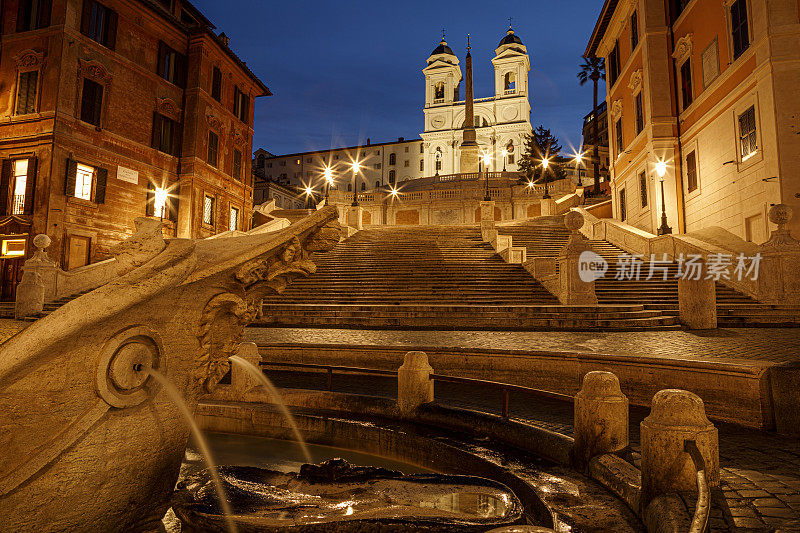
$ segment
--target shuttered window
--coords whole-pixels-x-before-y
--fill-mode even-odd
[[[2,177],[0,181],[0,216],[9,214],[22,215],[33,215],[37,167],[37,158],[31,157],[22,159],[4,160],[2,164]]]
[[[639,41],[638,16],[638,14],[635,9],[632,14],[630,19],[631,41],[631,51],[635,50],[638,45]]]
[[[204,196],[203,219],[203,223],[209,225],[213,225],[214,217],[214,207],[215,199],[210,196]]]
[[[235,87],[233,109],[234,115],[243,122],[248,123],[249,115],[249,97],[238,88],[240,87]]]
[[[230,207],[230,212],[229,231],[236,231],[239,226],[239,209],[235,207]]]
[[[639,175],[640,192],[641,200],[641,207],[646,208],[648,204],[647,176],[645,171],[642,171]]]
[[[37,105],[38,85],[39,71],[21,72],[18,77],[16,100],[16,107],[15,114],[20,115],[35,113],[37,110]]]
[[[78,162],[71,159],[67,161],[67,168],[64,192],[65,196],[79,198],[101,204],[105,203],[108,172],[106,168],[96,167]]]
[[[186,57],[164,43],[159,41],[159,56],[157,70],[157,74],[162,78],[182,88],[185,87],[186,73]]]
[[[684,110],[691,105],[693,98],[692,70],[691,65],[691,60],[689,57],[682,65],[680,69],[681,79],[681,88],[683,107]]]
[[[115,49],[117,28],[117,13],[113,10],[100,3],[95,0],[84,0],[81,24],[81,32],[88,37],[98,43],[111,49]]]
[[[697,189],[698,185],[697,172],[697,160],[695,150],[688,153],[686,158],[686,162],[687,184],[688,192],[692,192]]]
[[[237,149],[233,149],[233,167],[232,171],[234,179],[241,181],[242,177],[242,152]]]
[[[221,99],[222,85],[222,75],[220,69],[217,67],[213,67],[212,78],[211,94],[214,99],[218,101],[222,100]]]
[[[81,101],[81,105],[80,120],[99,127],[101,123],[101,117],[104,87],[88,78],[84,80]]]
[[[619,75],[620,71],[619,43],[617,40],[613,49],[608,57],[608,62],[609,76],[610,86],[614,85]]]
[[[215,167],[219,166],[218,165],[218,146],[219,142],[218,135],[213,132],[209,132],[208,140],[207,163]]]
[[[743,161],[755,154],[758,148],[757,143],[755,108],[752,106],[738,117],[741,149],[741,157]]]
[[[160,151],[177,157],[180,153],[179,147],[180,145],[180,127],[177,122],[156,112],[153,121],[152,147]]]
[[[624,140],[623,133],[622,118],[619,118],[615,123],[616,147],[616,156],[619,157],[624,150]]]
[[[29,31],[47,27],[50,25],[50,18],[52,6],[50,0],[20,0],[18,5],[17,22],[16,32],[22,32]]]
[[[749,47],[749,31],[747,13],[747,7],[746,0],[736,0],[730,7],[731,26],[732,36],[731,34],[734,60],[741,56]]]
[[[620,220],[624,222],[627,218],[626,199],[626,191],[624,188],[619,191],[619,208]]]
[[[644,120],[643,99],[643,95],[641,90],[635,97],[636,125],[636,131],[637,135],[643,131],[644,127]]]

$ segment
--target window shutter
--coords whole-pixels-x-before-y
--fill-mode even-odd
[[[176,61],[176,77],[175,84],[182,88],[186,88],[187,78],[187,58],[184,54],[175,53]]]
[[[161,123],[160,116],[158,112],[154,112],[153,117],[151,143],[151,148],[159,149],[161,144]]]
[[[158,54],[157,69],[157,73],[159,77],[164,77],[165,64],[166,52],[165,44],[161,41],[159,41]]]
[[[117,33],[117,23],[118,17],[117,12],[106,7],[108,16],[107,25],[107,34],[106,45],[109,49],[113,50],[115,49]]]
[[[95,177],[96,181],[95,188],[95,196],[94,201],[98,204],[105,204],[106,193],[107,177],[108,172],[107,169],[98,167],[95,172],[96,173]]]
[[[155,188],[153,184],[149,182],[147,186],[146,201],[146,216],[154,216],[155,212],[155,204],[154,206],[155,198]]]
[[[176,121],[171,121],[172,137],[173,146],[172,147],[172,155],[180,158],[182,151],[182,124]]]
[[[40,0],[39,11],[39,15],[38,28],[45,28],[50,26],[52,6],[52,0]]]
[[[18,4],[16,33],[25,32],[28,28],[25,27],[25,9],[28,4],[25,0],[19,0]]]
[[[93,123],[97,128],[101,127],[102,121],[102,106],[103,100],[104,86],[95,83],[95,90],[93,95],[94,97],[92,104],[93,112],[92,110]]]
[[[2,172],[0,180],[0,215],[7,215],[9,210],[8,205],[12,166],[12,162],[9,158],[2,161]]]
[[[26,181],[26,185],[24,207],[24,215],[32,215],[33,213],[35,197],[35,191],[37,175],[37,157],[32,157],[28,159],[28,165]]]
[[[169,196],[167,201],[168,211],[168,216],[170,221],[177,222],[178,218],[179,198],[179,194]]]
[[[91,16],[92,8],[95,0],[84,0],[83,7],[81,23],[81,33],[88,36],[90,32]]]
[[[65,182],[65,188],[64,192],[65,196],[70,197],[74,197],[75,193],[76,182],[77,168],[77,161],[68,158],[67,162],[67,166]]]

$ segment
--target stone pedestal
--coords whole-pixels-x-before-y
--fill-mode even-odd
[[[656,496],[673,492],[696,491],[696,470],[690,455],[684,451],[685,441],[694,439],[706,464],[706,476],[710,487],[719,487],[719,460],[718,431],[706,416],[702,399],[689,391],[673,389],[666,389],[658,392],[653,398],[650,416],[641,422],[642,474],[642,509],[646,508],[649,502]]]
[[[432,402],[434,398],[434,384],[430,377],[433,372],[433,368],[429,365],[427,353],[419,351],[413,351],[405,354],[404,363],[398,370],[398,393],[397,397],[398,407],[401,413],[406,414],[410,413],[421,405]]]
[[[686,325],[689,329],[717,329],[716,285],[714,279],[705,279],[705,267],[700,280],[678,279],[679,318],[682,324]]]
[[[45,287],[41,275],[33,269],[29,269],[26,265],[21,281],[18,285],[16,290],[15,313],[15,319],[21,319],[35,316],[43,311],[45,296]]]
[[[567,305],[596,306],[598,303],[595,291],[594,279],[582,279],[580,272],[581,255],[590,249],[588,241],[579,231],[583,224],[584,220],[582,215],[575,211],[569,211],[565,217],[565,225],[571,232],[568,242],[560,252],[557,259],[559,268],[559,299],[562,304]]]
[[[556,204],[554,199],[550,198],[542,198],[540,204],[541,208],[540,212],[542,216],[548,216],[557,214],[556,211]]]
[[[238,395],[242,395],[259,386],[260,384],[251,373],[246,370],[239,365],[231,364],[231,385],[234,391]],[[258,346],[254,343],[241,343],[236,356],[240,357],[258,368],[261,361],[261,357],[258,351]]]
[[[573,457],[578,468],[585,469],[591,459],[598,455],[617,452],[626,448],[629,443],[629,403],[627,398],[621,391],[618,378],[613,373],[601,371],[588,372],[584,377],[581,389],[575,397],[574,410],[574,433],[575,437]]]
[[[481,217],[480,222],[482,239],[485,241],[489,241],[496,237],[494,212],[495,210],[495,201],[481,201],[480,204]]]
[[[354,228],[358,230],[363,230],[363,208],[360,206],[349,206],[347,214],[347,225]]]
[[[25,261],[23,269],[25,273],[36,272],[40,277],[40,281],[43,285],[44,289],[44,301],[49,302],[56,299],[57,285],[58,267],[56,263],[49,259],[46,249],[51,243],[51,239],[45,233],[34,236],[33,243],[37,250],[31,258]],[[17,301],[20,298],[19,287],[17,293]],[[23,295],[24,298],[29,298],[29,295]]]
[[[769,212],[770,221],[777,225],[778,229],[772,232],[769,240],[760,246],[761,262],[759,270],[758,282],[759,300],[766,303],[779,304],[798,304],[800,300],[800,242],[793,237],[786,226],[792,218],[792,209],[784,204],[779,204],[772,207]]]

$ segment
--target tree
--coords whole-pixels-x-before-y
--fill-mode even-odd
[[[565,159],[559,156],[562,147],[559,143],[558,138],[553,135],[550,130],[540,125],[530,134],[525,137],[523,151],[518,167],[526,176],[528,180],[536,182],[549,182],[565,178],[566,173],[563,167]],[[547,168],[545,172],[545,159]]]
[[[596,57],[589,57],[583,59],[578,76],[581,87],[590,80],[593,82],[593,115],[592,138],[593,152],[592,157],[594,181],[594,189],[593,191],[596,196],[600,196],[599,165],[599,151],[598,144],[599,136],[598,127],[599,117],[597,112],[598,102],[598,84],[600,79],[606,81],[604,59]]]

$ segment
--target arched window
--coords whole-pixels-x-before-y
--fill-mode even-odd
[[[375,187],[376,189],[380,187],[381,185],[380,181],[376,181],[375,183]]]
[[[396,163],[396,155],[395,153],[391,153],[389,157],[389,165],[395,165]]]
[[[424,159],[420,159],[419,169],[421,173],[422,172],[424,171]]]
[[[516,86],[516,77],[514,72],[509,72],[505,74],[504,81],[504,89],[506,93],[511,93],[515,92]]]
[[[361,184],[361,191],[365,191],[366,189],[366,184],[367,183],[363,182]]]
[[[257,166],[259,168],[264,168],[265,166],[265,156],[262,154],[261,153],[258,157]]]
[[[435,154],[435,169],[437,172],[441,170],[442,170],[442,163],[443,155],[442,151],[440,147],[437,147]]]
[[[352,192],[352,184],[350,183],[348,183],[347,190],[348,192]]]
[[[444,82],[437,82],[434,87],[434,101],[444,101],[444,96],[445,86]]]
[[[393,185],[395,183],[396,179],[396,174],[395,170],[390,170],[389,173],[388,178],[389,184]]]
[[[506,145],[507,159],[507,163],[510,164],[514,164],[515,162],[515,152],[514,154],[515,149],[514,145],[513,140],[509,140],[508,144]]]

